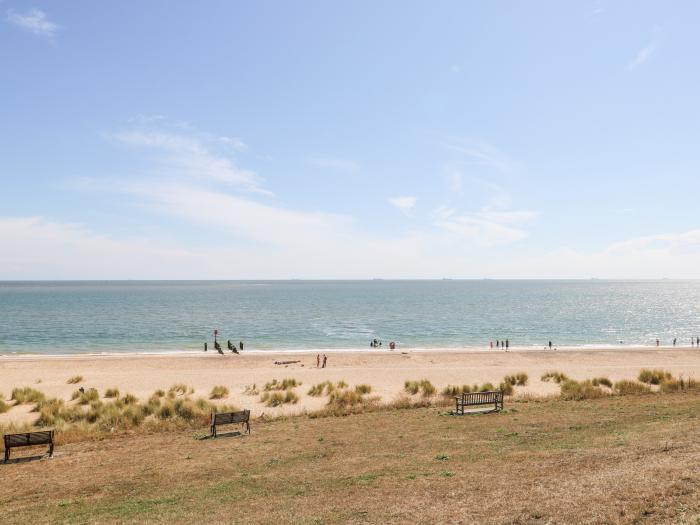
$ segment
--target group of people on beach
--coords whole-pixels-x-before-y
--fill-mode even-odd
[[[690,338],[691,342],[691,347],[695,347],[696,345],[699,349],[700,347],[700,337],[695,336],[697,337],[692,337]],[[672,343],[674,347],[677,346],[677,338],[674,337]],[[657,348],[660,344],[660,341],[657,337],[656,342],[656,343]]]
[[[317,364],[317,368],[326,368],[327,362],[327,357],[325,353],[323,354],[322,363],[321,365],[321,355],[317,354],[316,362]]]
[[[499,349],[503,349],[507,351],[508,351],[510,345],[510,341],[507,339],[505,340],[496,340],[496,348]],[[493,341],[491,341],[490,344],[490,348],[493,349],[494,345]]]
[[[370,343],[370,347],[374,348],[378,348],[382,347],[382,341],[375,338]],[[396,344],[393,340],[389,344],[389,346],[390,350],[394,350],[396,348]]]

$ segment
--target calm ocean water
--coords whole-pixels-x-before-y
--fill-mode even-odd
[[[222,340],[246,341],[246,349],[368,348],[370,339],[395,340],[402,347],[482,347],[492,340],[508,338],[514,346],[542,346],[550,339],[559,345],[632,344],[653,345],[657,336],[668,345],[674,336],[684,345],[689,345],[691,336],[700,335],[700,281],[441,281],[328,281],[64,282],[0,282],[0,353],[78,353],[82,352],[200,350],[205,340],[212,340],[212,330],[219,329]]]

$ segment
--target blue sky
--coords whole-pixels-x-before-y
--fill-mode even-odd
[[[241,2],[26,2],[0,1],[0,57],[2,68],[0,139],[0,279],[103,278],[475,278],[700,277],[700,103],[700,38],[696,28],[700,7],[696,2]]]

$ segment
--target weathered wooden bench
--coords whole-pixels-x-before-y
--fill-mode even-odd
[[[54,446],[54,430],[47,430],[45,431],[38,431],[25,433],[9,434],[4,434],[4,445],[5,451],[4,458],[5,462],[9,461],[11,448],[42,445],[49,445],[48,454],[50,458],[53,454]]]
[[[235,424],[239,423],[244,425],[248,434],[250,434],[250,410],[242,410],[244,411],[221,413],[212,413],[211,422],[211,437],[217,437],[217,426],[222,425]]]
[[[455,396],[455,401],[456,405],[455,412],[456,415],[464,415],[465,411],[465,408],[493,405],[493,411],[497,411],[503,409],[503,392],[499,390],[494,391],[476,392],[466,393],[462,393],[461,396]]]

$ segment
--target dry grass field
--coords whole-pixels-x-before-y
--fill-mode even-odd
[[[458,417],[446,415],[445,408],[388,409],[341,417],[292,417],[266,422],[253,422],[253,435],[202,439],[206,430],[121,434],[103,439],[59,445],[54,459],[0,465],[0,506],[3,523],[296,523],[301,524],[372,523],[700,523],[700,396],[688,393],[615,396],[583,401],[548,400],[507,403],[504,413]]]

